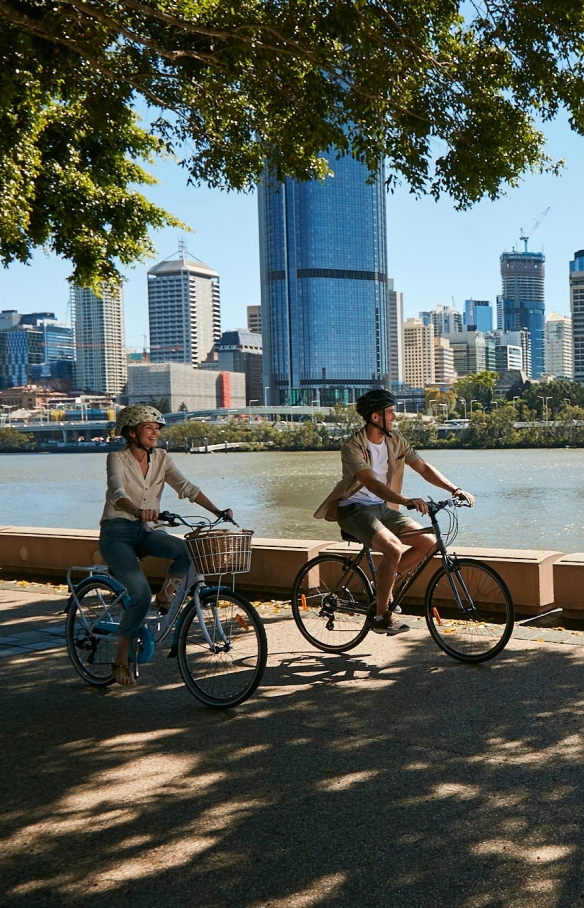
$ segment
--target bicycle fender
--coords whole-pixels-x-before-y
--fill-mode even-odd
[[[120,593],[124,590],[124,585],[109,575],[95,574],[85,578],[75,585],[75,593],[80,594],[86,586],[93,582],[97,581],[109,585],[115,592]],[[75,600],[71,593],[68,599],[63,612],[68,613]],[[124,596],[124,605],[126,608],[129,603],[129,596]]]

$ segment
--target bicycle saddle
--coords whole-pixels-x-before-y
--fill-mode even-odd
[[[359,539],[351,535],[342,529],[341,530],[341,536],[344,541],[357,543],[362,544]]]

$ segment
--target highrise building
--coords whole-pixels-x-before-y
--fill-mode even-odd
[[[488,356],[487,342],[483,333],[466,328],[461,331],[453,332],[442,336],[450,342],[454,356],[454,368],[459,378],[468,374],[481,372],[494,365],[494,344],[493,347],[492,364]]]
[[[267,177],[258,190],[263,345],[266,398],[270,404],[312,402],[324,405],[351,402],[366,390],[388,384],[387,269],[385,191],[382,165],[372,182],[365,166],[349,156],[337,159],[333,150],[328,157],[335,178],[303,183],[288,179],[278,186]]]
[[[404,368],[406,384],[414,388],[422,388],[435,382],[435,366],[434,333],[433,325],[425,325],[421,319],[415,318],[408,318],[404,324]]]
[[[574,259],[569,263],[570,308],[572,320],[573,352],[574,366],[574,380],[584,384],[584,249],[575,252]]]
[[[261,334],[262,330],[261,311],[261,305],[252,305],[247,307],[247,328],[250,333]]]
[[[572,320],[553,311],[546,322],[545,331],[545,355],[544,359],[545,371],[547,375],[570,380],[574,378],[574,365],[572,331]]]
[[[457,379],[457,375],[454,364],[454,352],[450,342],[443,337],[434,337],[434,344],[435,366],[435,383],[440,386],[451,384]]]
[[[390,385],[397,383],[401,385],[404,381],[403,331],[403,293],[394,289],[394,279],[388,279],[388,305],[387,310],[389,375]]]
[[[423,323],[431,323],[434,328],[434,336],[439,337],[443,335],[457,332],[462,330],[463,324],[462,314],[452,307],[440,304],[436,304],[436,308],[428,312],[420,313]]]
[[[246,403],[250,406],[263,404],[262,367],[262,338],[260,334],[242,330],[224,332],[215,346],[211,355],[201,368],[234,373],[245,373],[245,385]]]
[[[121,285],[103,289],[101,296],[86,288],[74,287],[71,292],[71,305],[75,334],[76,363],[75,376],[76,385],[79,390],[116,397],[121,394],[125,387],[127,379],[127,370],[125,348],[123,292]]]
[[[219,275],[203,262],[190,257],[182,244],[177,258],[170,257],[148,270],[148,295],[150,346],[150,358],[152,362],[181,362],[196,367],[206,359],[220,335],[220,298]]]
[[[545,259],[544,253],[525,252],[504,252],[500,258],[502,285],[500,318],[502,322],[500,326],[504,331],[529,330],[531,337],[532,371],[533,378],[539,378],[544,370],[545,297],[544,299]]]
[[[464,326],[486,333],[490,332],[493,328],[492,319],[492,307],[489,301],[481,300],[474,300],[470,299],[465,301],[464,320]]]

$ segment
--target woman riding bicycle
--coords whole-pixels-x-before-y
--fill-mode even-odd
[[[150,555],[171,560],[166,579],[156,598],[156,607],[163,613],[168,611],[172,597],[189,568],[190,560],[184,540],[151,526],[158,518],[164,484],[171,486],[180,497],[201,505],[216,516],[232,517],[231,509],[221,511],[206,497],[200,489],[185,478],[164,449],[156,447],[161,427],[165,425],[164,417],[155,407],[136,403],[121,410],[116,421],[116,434],[124,437],[127,444],[123,450],[110,452],[107,457],[107,483],[106,502],[102,516],[99,549],[111,572],[127,589],[131,601],[120,622],[117,653],[112,668],[115,680],[124,686],[137,683],[129,667],[129,645],[137,635],[151,604],[150,586],[139,564],[139,557]]]

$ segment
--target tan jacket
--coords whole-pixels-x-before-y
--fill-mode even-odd
[[[339,501],[347,499],[364,486],[354,476],[363,469],[371,469],[372,459],[365,428],[364,427],[348,439],[341,449],[342,469],[342,478],[330,494],[314,513],[314,518],[332,521],[337,520],[337,507]],[[409,464],[420,456],[398,430],[392,428],[391,437],[385,439],[388,450],[388,467],[387,484],[394,492],[401,494],[405,463]],[[399,505],[387,501],[388,506],[398,510]]]

